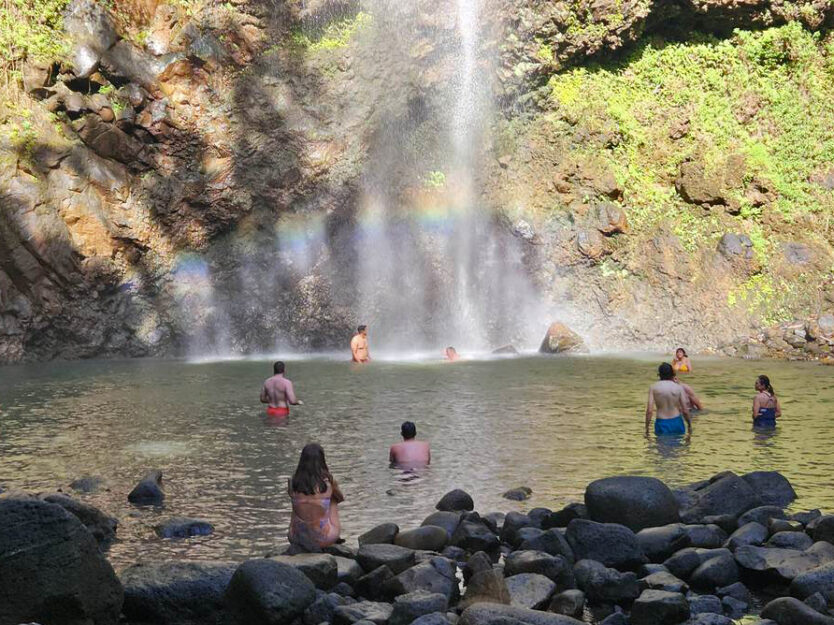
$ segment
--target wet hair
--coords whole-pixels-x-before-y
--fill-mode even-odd
[[[285,369],[285,363],[282,361],[276,361],[273,366],[273,370],[275,375],[281,374],[284,373]]]
[[[360,333],[366,329],[368,327],[365,325],[359,325],[357,329],[357,332]]]
[[[407,421],[402,424],[401,429],[401,434],[403,438],[407,440],[412,439],[416,437],[416,426],[412,421]]]
[[[333,484],[333,478],[327,465],[323,448],[318,443],[308,443],[302,450],[297,468],[291,479],[291,491],[311,495],[327,491],[328,483]]]
[[[682,352],[683,356],[684,357],[688,357],[688,354],[687,354],[685,349],[681,347],[678,347],[675,351],[677,357],[677,352]]]
[[[671,364],[664,362],[658,368],[658,375],[661,380],[674,380],[675,376],[674,370]]]
[[[757,378],[757,382],[759,382],[771,396],[775,397],[776,395],[774,390],[771,384],[768,376],[764,375],[759,375]]]

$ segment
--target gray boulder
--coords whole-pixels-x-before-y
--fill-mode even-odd
[[[711,524],[697,524],[693,525],[686,525],[682,528],[689,540],[691,546],[697,548],[717,548],[721,547],[727,538],[727,534],[719,526]]]
[[[150,470],[131,491],[128,495],[128,502],[138,505],[162,505],[165,496],[162,487],[162,472],[158,470]]]
[[[441,511],[430,514],[422,523],[421,526],[434,526],[443,528],[447,532],[449,536],[452,536],[460,523],[461,519],[461,514],[457,512]]]
[[[678,504],[671,490],[661,481],[655,478],[638,476],[618,476],[593,481],[587,487],[585,493],[585,502],[590,518],[594,521],[605,523],[617,523],[637,532],[645,528],[662,526],[679,522]]]
[[[97,477],[86,476],[84,477],[78,478],[69,483],[69,487],[76,492],[86,494],[94,493],[100,489],[104,483],[104,479]]]
[[[78,519],[60,506],[31,498],[20,499],[8,498],[0,501],[0,623],[26,623],[34,621],[64,625],[114,625],[118,623],[123,601],[123,589],[111,566],[101,553],[94,537]]]
[[[629,604],[640,595],[638,580],[634,573],[630,572],[621,573],[615,569],[606,567],[598,561],[592,560],[580,560],[574,567],[574,573],[578,587],[583,591],[591,603],[598,603]]]
[[[158,625],[222,625],[225,613],[224,595],[236,567],[234,563],[220,562],[168,562],[132,565],[123,571],[120,577],[124,590],[124,602],[122,613],[128,622],[151,623]]]
[[[450,625],[451,622],[445,613],[443,614],[439,612],[423,615],[412,622],[412,625]]]
[[[79,501],[60,493],[46,495],[41,497],[44,501],[59,505],[83,523],[97,541],[101,547],[106,548],[115,539],[118,523],[116,519],[105,514],[93,506]]]
[[[503,493],[502,497],[509,500],[518,501],[524,501],[530,498],[532,491],[529,487],[523,486],[521,487],[513,488]]]
[[[810,536],[816,541],[825,541],[834,544],[834,515],[825,515],[816,519],[808,525]]]
[[[175,517],[167,520],[155,526],[154,528],[157,535],[162,538],[184,538],[196,536],[206,536],[212,534],[214,529],[210,522],[201,520],[182,517]]]
[[[768,531],[766,527],[760,523],[752,521],[738,528],[728,539],[725,543],[726,547],[733,551],[742,546],[749,545],[761,545],[768,537]]]
[[[292,566],[269,559],[253,559],[242,563],[234,572],[227,588],[225,596],[227,606],[233,620],[239,624],[258,623],[265,625],[284,625],[303,615],[305,611],[316,599],[316,589],[312,582],[302,573]]]
[[[289,556],[278,556],[270,558],[274,561],[289,565],[303,573],[318,589],[329,590],[339,582],[338,562],[335,556],[327,554],[305,553]]]
[[[585,602],[585,594],[581,590],[575,589],[569,589],[553,596],[547,611],[578,619],[582,618],[584,612]]]
[[[385,584],[395,577],[388,566],[382,565],[361,577],[355,582],[354,587],[355,594],[360,597],[374,601],[379,600],[386,599]]]
[[[383,523],[360,535],[358,539],[360,547],[367,544],[393,544],[396,536],[399,532],[399,526],[393,523]]]
[[[448,606],[448,600],[445,595],[423,591],[416,591],[396,597],[388,625],[409,625],[419,617],[435,613],[445,613]]]
[[[522,529],[530,527],[541,530],[540,528],[534,528],[533,521],[529,516],[515,511],[511,511],[505,515],[500,535],[501,541],[516,547],[527,537],[520,533]]]
[[[813,539],[803,532],[789,531],[781,531],[773,534],[764,546],[771,548],[777,548],[792,549],[802,551],[810,548],[813,544]]]
[[[714,595],[690,595],[688,599],[690,607],[690,614],[694,616],[699,614],[706,613],[723,614],[723,608],[720,597]]]
[[[690,584],[697,589],[711,591],[719,587],[728,586],[739,580],[739,570],[735,560],[731,555],[724,555],[707,560],[696,569],[689,578]]]
[[[775,471],[756,471],[741,476],[754,490],[764,505],[772,505],[782,507],[786,507],[796,499],[797,495],[787,478]]]
[[[680,522],[659,527],[647,528],[637,532],[636,536],[639,546],[650,562],[662,562],[676,552],[691,545],[691,539]]]
[[[410,530],[398,532],[394,540],[394,544],[403,547],[414,550],[441,551],[446,545],[450,537],[449,533],[443,528],[432,525],[428,525]]]
[[[542,529],[559,528],[565,528],[573,519],[588,519],[588,513],[585,504],[575,503],[571,503],[560,510],[552,512],[542,520]]]
[[[647,589],[660,590],[671,592],[686,593],[690,587],[685,582],[666,571],[661,571],[649,575],[639,580],[641,588]]]
[[[642,592],[640,596],[633,603],[630,616],[630,625],[675,625],[688,619],[690,615],[689,605],[684,595],[680,593],[649,589]]]
[[[335,593],[329,593],[319,597],[312,605],[305,610],[302,620],[305,625],[319,625],[325,622],[332,622],[334,617],[336,608],[345,605],[349,605],[357,602],[349,597],[345,597]]]
[[[534,537],[525,540],[519,545],[519,550],[536,551],[544,552],[554,556],[558,555],[564,557],[568,562],[573,563],[575,559],[571,548],[562,532],[558,528],[553,528],[545,531],[542,531]]]
[[[442,594],[449,603],[458,595],[458,582],[456,576],[455,564],[447,559],[436,555],[430,559],[405,570],[394,577],[386,581],[383,586],[383,591],[386,596],[393,597],[418,591],[424,591],[436,594]]]
[[[796,576],[791,583],[790,588],[790,594],[803,600],[817,592],[834,596],[834,561],[832,561],[804,572]]]
[[[548,578],[542,575],[534,573],[522,573],[507,577],[505,581],[510,595],[510,605],[533,609],[542,609],[547,606],[556,588],[556,584]]]
[[[499,539],[487,526],[480,522],[462,521],[452,536],[450,543],[455,546],[462,548],[470,552],[483,551],[488,553],[498,550],[500,543]]]
[[[727,472],[714,477],[710,483],[692,492],[692,500],[680,509],[681,520],[686,523],[700,523],[706,516],[729,514],[735,516],[739,516],[748,510],[760,505],[762,500],[748,482],[731,472]]]
[[[783,597],[774,600],[767,604],[763,609],[761,613],[762,618],[771,619],[780,625],[834,625],[834,618],[821,614],[809,606],[795,598],[791,597]]]
[[[358,563],[354,559],[337,556],[334,556],[337,566],[337,579],[338,583],[344,582],[352,586],[358,579],[364,575],[364,571]]]
[[[361,567],[367,571],[372,571],[380,566],[385,565],[396,575],[411,567],[415,562],[415,553],[413,550],[390,544],[365,544],[360,546],[356,558]]]
[[[455,489],[445,494],[436,505],[436,509],[440,511],[472,511],[474,508],[474,503],[471,496],[463,490]]]
[[[647,561],[634,533],[628,528],[622,525],[606,523],[600,523],[575,518],[568,526],[566,533],[566,538],[578,560],[585,559],[597,560],[606,566],[621,569],[632,569]]]
[[[765,526],[769,525],[768,522],[771,518],[786,519],[786,514],[782,508],[775,506],[768,505],[766,506],[759,506],[750,510],[739,516],[738,522],[740,527],[749,522],[757,522]]]
[[[467,608],[461,615],[458,625],[508,625],[518,623],[529,625],[582,625],[582,622],[567,616],[507,605],[480,603]]]
[[[386,625],[388,622],[393,612],[393,605],[381,602],[363,601],[347,605],[337,607],[334,611],[333,623],[336,625],[350,625],[362,621],[369,621],[377,625]]]
[[[812,547],[804,551],[750,546],[741,547],[734,552],[736,560],[740,566],[751,571],[764,572],[784,582],[790,582],[796,577],[828,562],[834,561],[834,550],[828,543],[815,543]]]
[[[571,564],[563,556],[552,556],[544,552],[534,551],[515,551],[505,558],[504,573],[507,577],[523,573],[534,573],[543,575],[555,582],[559,591],[576,587]]]

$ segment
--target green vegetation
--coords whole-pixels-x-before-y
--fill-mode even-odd
[[[3,52],[0,56],[0,68],[7,87],[19,77],[20,63],[26,60],[47,61],[61,58],[67,51],[67,42],[62,32],[62,12],[70,0],[0,0],[0,48]]]
[[[424,188],[439,189],[445,186],[446,182],[446,177],[444,172],[440,171],[429,171],[423,181]]]
[[[292,32],[292,42],[295,46],[313,52],[340,49],[346,47],[350,41],[358,32],[372,23],[372,16],[365,12],[359,12],[352,18],[348,18],[331,23],[317,34],[305,33],[299,29]]]

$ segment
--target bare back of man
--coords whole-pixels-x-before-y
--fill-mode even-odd
[[[389,459],[392,464],[402,468],[413,468],[430,464],[431,456],[429,443],[425,441],[420,441],[415,439],[411,439],[392,445],[389,452]]]
[[[285,378],[283,374],[278,374],[267,379],[264,383],[261,398],[262,403],[267,403],[270,408],[285,408],[299,403],[295,395],[293,385],[291,381]]]
[[[646,432],[648,432],[653,413],[656,411],[655,434],[682,434],[686,433],[685,421],[691,433],[691,422],[689,414],[689,402],[684,389],[674,381],[674,373],[671,365],[665,363],[658,369],[661,379],[650,387],[648,397],[646,412]]]

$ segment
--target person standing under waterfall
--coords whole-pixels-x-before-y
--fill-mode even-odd
[[[352,355],[352,362],[365,363],[370,362],[371,358],[370,357],[367,336],[367,325],[358,325],[357,332],[352,339],[350,344]]]
[[[273,417],[289,417],[289,405],[303,405],[303,402],[297,399],[292,382],[284,376],[285,368],[285,363],[281,361],[276,361],[273,367],[274,375],[266,380],[263,385],[260,397],[260,401],[267,404],[267,415]]]
[[[648,434],[650,423],[656,409],[655,430],[655,435],[682,435],[686,433],[685,421],[691,434],[692,428],[689,412],[689,402],[684,389],[675,380],[675,371],[670,363],[662,363],[658,369],[659,381],[653,384],[649,389],[645,420],[646,433]]]

